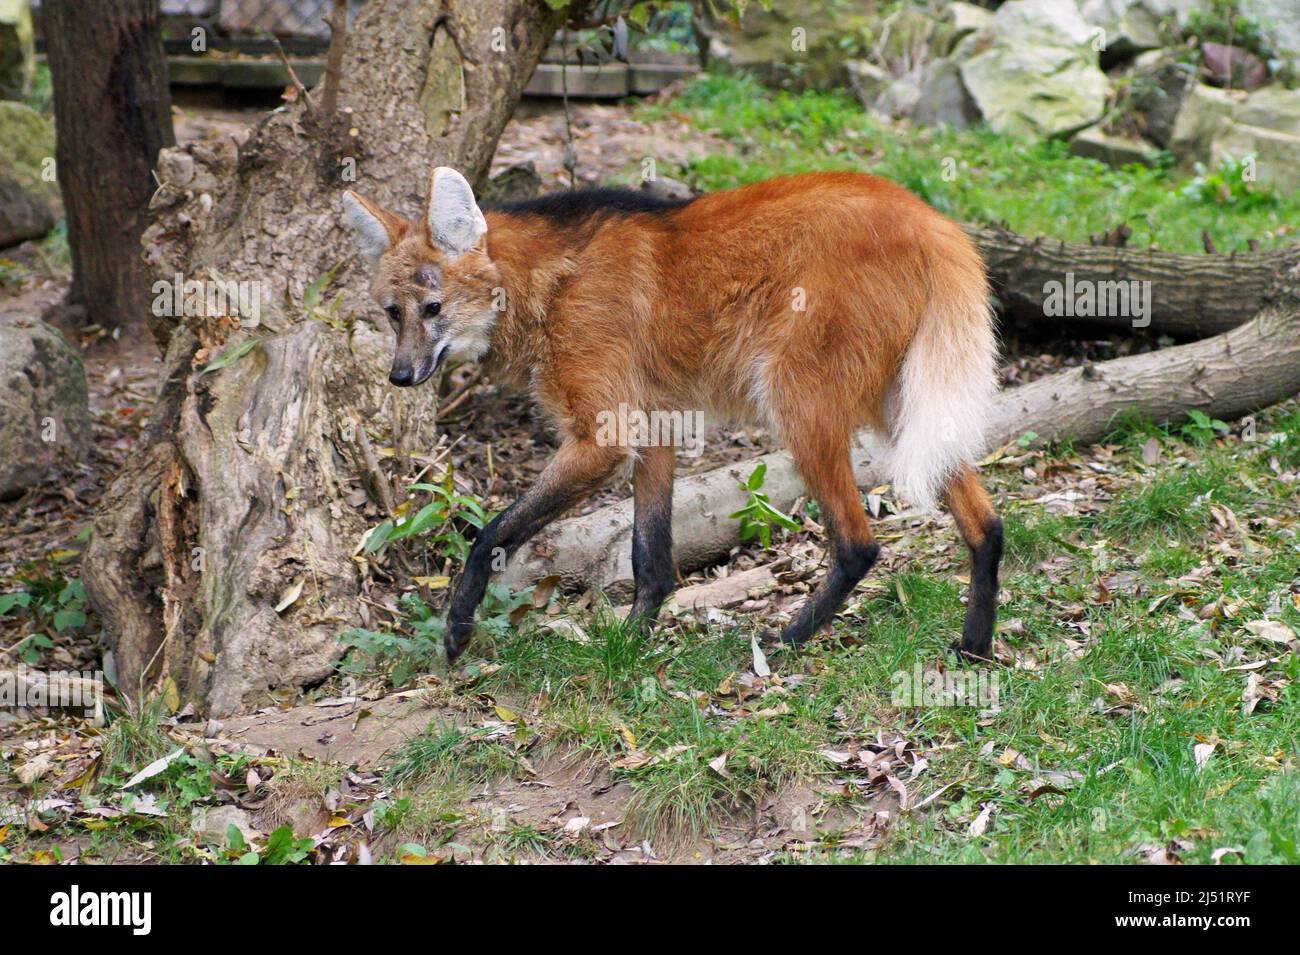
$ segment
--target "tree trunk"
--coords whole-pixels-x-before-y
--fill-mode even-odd
[[[1190,255],[1157,251],[1076,244],[1045,238],[1031,239],[999,227],[966,227],[985,259],[995,292],[1009,315],[1032,324],[1054,323],[1057,328],[1083,323],[1129,330],[1146,327],[1151,332],[1196,338],[1219,334],[1245,322],[1258,312],[1265,297],[1281,276],[1300,262],[1300,245],[1274,251],[1233,255]],[[1131,308],[1115,314],[1088,316],[1048,316],[1044,309],[1048,283],[1065,283],[1071,273],[1074,285],[1120,282],[1150,283],[1143,298],[1151,304],[1150,315],[1136,316]]]
[[[158,0],[46,0],[43,12],[57,126],[56,170],[64,202],[73,267],[69,304],[86,307],[88,320],[111,329],[143,321],[149,301],[147,279],[139,244],[154,187],[153,169],[160,150],[174,144],[166,64],[162,50]]]
[[[84,564],[87,592],[103,623],[118,687],[132,697],[156,681],[173,680],[182,699],[213,715],[237,712],[327,677],[339,655],[339,634],[366,621],[363,595],[371,580],[358,542],[376,517],[351,504],[366,487],[381,506],[434,444],[434,394],[388,386],[389,331],[377,327],[367,294],[370,267],[354,255],[354,238],[341,224],[340,195],[352,187],[394,208],[417,214],[432,167],[445,163],[481,181],[504,126],[562,15],[540,0],[370,0],[347,34],[336,113],[325,113],[319,91],[267,116],[240,153],[207,142],[164,152],[144,243],[157,280],[209,291],[199,308],[176,308],[173,294],[153,309],[152,332],[166,350],[163,387],[148,436],[102,501]],[[254,303],[209,294],[241,282]],[[391,473],[379,473],[377,448],[390,450]],[[215,358],[237,356],[230,364],[203,372]]]
[[[1122,412],[1137,412],[1155,421],[1180,421],[1192,408],[1220,418],[1236,417],[1268,406],[1300,392],[1300,285],[1296,276],[1275,293],[1254,319],[1221,335],[1187,344],[1072,369],[1002,392],[996,400],[989,440],[1000,445],[1031,431],[1042,441],[1069,438],[1084,444],[1104,438]],[[787,453],[776,452],[677,481],[673,510],[674,556],[682,573],[723,560],[738,541],[738,522],[728,516],[744,506],[748,495],[738,487],[760,461],[768,466],[763,490],[778,508],[787,509],[806,491]],[[502,575],[505,584],[520,589],[543,577],[558,573],[568,586],[591,586],[618,596],[631,592],[631,500],[552,525],[516,554]],[[858,485],[869,487],[887,479],[879,470],[866,443],[860,443],[852,455]]]

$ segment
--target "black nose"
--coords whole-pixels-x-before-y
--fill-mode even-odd
[[[414,380],[414,369],[410,366],[405,366],[401,367],[395,366],[391,369],[389,378],[391,383],[397,386],[408,386],[412,384]]]

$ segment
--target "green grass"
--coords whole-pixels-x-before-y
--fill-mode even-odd
[[[1004,222],[1019,232],[1081,242],[1126,222],[1133,231],[1129,245],[1190,252],[1202,250],[1202,230],[1208,230],[1221,250],[1245,249],[1248,240],[1257,240],[1264,249],[1294,242],[1294,224],[1300,220],[1300,196],[1214,188],[1214,172],[1195,178],[1173,172],[1168,160],[1153,168],[1137,166],[1114,169],[1098,161],[1068,155],[1064,142],[1023,143],[980,127],[970,131],[912,128],[882,122],[868,115],[847,92],[772,92],[747,77],[704,75],[671,102],[642,105],[638,115],[647,120],[683,113],[694,126],[715,131],[735,146],[734,151],[696,157],[675,173],[708,190],[729,188],[782,174],[831,169],[865,170],[899,182],[948,215],[969,222]]]
[[[986,677],[996,676],[1000,707],[903,705],[893,696],[898,674],[937,666],[977,673],[945,652],[961,626],[964,564],[912,554],[908,566],[869,583],[854,611],[838,619],[833,637],[768,655],[775,678],[754,684],[749,629],[668,625],[651,634],[601,614],[584,621],[581,639],[520,630],[497,641],[496,670],[476,687],[496,699],[530,699],[526,735],[537,752],[557,751],[602,766],[630,787],[623,832],[662,847],[687,845],[745,824],[757,808],[797,785],[819,792],[809,844],[777,861],[976,862],[1139,862],[1159,849],[1188,862],[1209,862],[1216,849],[1231,848],[1223,861],[1300,862],[1296,841],[1299,660],[1284,646],[1261,643],[1243,625],[1267,616],[1300,630],[1300,605],[1289,591],[1300,554],[1293,530],[1300,515],[1300,497],[1271,464],[1297,423],[1294,405],[1259,421],[1260,439],[1200,438],[1132,421],[1111,437],[1113,481],[1097,514],[1052,515],[1030,500],[1040,490],[1022,485],[1018,464],[989,470],[1009,506],[1001,615],[1006,656]],[[841,846],[880,806],[880,790],[866,791],[864,771],[838,768],[822,752],[904,738],[929,764],[916,778],[897,768],[914,802],[948,786],[925,810],[898,815],[867,849]],[[460,784],[516,771],[506,741],[474,741],[470,731],[443,728],[407,744],[389,774],[397,784],[434,779]],[[512,825],[490,837],[496,852],[562,857],[578,850],[551,830]],[[1268,691],[1249,714],[1241,706],[1248,673],[1233,665],[1276,657],[1255,675]],[[1233,509],[1250,546],[1213,522],[1210,505]],[[1156,464],[1143,464],[1141,447],[1154,436],[1163,450]],[[972,836],[971,824],[991,804],[987,830]],[[1052,459],[1088,473],[1075,451]],[[1212,756],[1198,767],[1196,745],[1213,744]]]
[[[567,767],[586,786],[603,774],[622,786],[618,838],[633,846],[647,838],[661,857],[695,855],[705,843],[743,845],[773,805],[804,792],[808,826],[776,836],[772,859],[779,862],[1141,862],[1159,851],[1191,863],[1227,862],[1300,863],[1297,759],[1300,736],[1300,661],[1289,646],[1254,634],[1246,625],[1267,618],[1300,631],[1294,569],[1300,565],[1300,487],[1281,462],[1300,422],[1295,402],[1257,416],[1253,438],[1197,434],[1126,420],[1104,450],[1019,451],[985,470],[1006,519],[998,661],[980,670],[947,652],[962,623],[966,551],[949,528],[925,527],[889,543],[890,565],[873,573],[828,635],[799,650],[767,650],[770,678],[755,675],[751,631],[772,621],[743,619],[725,628],[667,622],[654,632],[627,626],[606,611],[577,617],[580,632],[512,628],[481,647],[491,658],[470,661],[468,683],[447,684],[439,700],[452,711],[386,755],[373,806],[375,859],[402,862],[428,855],[561,861],[600,858],[603,844],[591,833],[566,832],[551,806],[526,822],[491,794],[533,779],[547,799],[570,799],[553,767]],[[258,765],[272,801],[340,789],[342,766],[187,751],[163,772],[125,791],[125,780],[177,746],[161,702],[111,717],[97,775],[81,798],[120,808],[121,816],[58,821],[45,836],[12,830],[0,860],[58,860],[58,844],[76,838],[82,858],[229,862],[232,853],[192,844],[188,819],[193,807],[213,804],[221,779],[237,783]],[[997,704],[953,705],[898,697],[899,680],[918,668],[995,681]],[[1036,502],[1044,487],[1021,476],[1027,460],[1067,470],[1068,487],[1096,477],[1099,489],[1073,514],[1053,514]],[[906,740],[906,756],[887,770],[909,793],[909,811],[899,812],[894,788],[861,764],[843,765],[830,757]],[[1142,449],[1154,439],[1161,455],[1145,464]],[[260,861],[274,861],[269,840]],[[987,808],[987,826],[971,832]],[[1198,764],[1197,746],[1213,748]]]

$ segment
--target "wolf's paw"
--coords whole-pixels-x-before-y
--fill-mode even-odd
[[[464,620],[449,620],[447,629],[444,639],[444,643],[448,664],[452,664],[466,649],[472,637],[473,621],[472,618]]]

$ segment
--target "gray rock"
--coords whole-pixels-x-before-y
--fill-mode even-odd
[[[640,185],[640,190],[657,198],[675,201],[690,200],[699,194],[685,182],[667,176],[657,175],[654,179],[644,179]]]
[[[1259,183],[1283,192],[1300,190],[1300,92],[1273,85],[1245,94],[1197,84],[1189,92],[1179,113],[1169,148],[1184,167],[1200,162],[1216,167],[1230,159],[1237,160],[1254,157],[1252,170]]]
[[[1103,58],[1108,60],[1130,56],[1142,51],[1155,49],[1163,45],[1160,30],[1161,13],[1145,0],[1084,0],[1080,7],[1081,16],[1091,26],[1104,30]]]
[[[1152,143],[1139,138],[1107,134],[1094,127],[1080,132],[1071,139],[1069,150],[1071,154],[1097,159],[1115,167],[1133,164],[1152,165],[1160,150]]]
[[[0,171],[0,249],[45,235],[55,224],[53,213],[43,202],[27,193],[15,180]]]
[[[1234,114],[1240,102],[1244,99],[1244,95],[1198,83],[1189,88],[1182,102],[1167,147],[1184,166],[1209,161],[1212,141],[1232,123]]]
[[[42,481],[56,464],[75,462],[85,456],[91,435],[87,385],[83,365],[76,351],[55,328],[29,315],[0,316],[0,499],[15,496]]]
[[[40,202],[52,211],[56,218],[62,217],[63,211],[59,187],[46,170],[52,170],[55,151],[55,134],[52,124],[40,114],[22,103],[0,100],[0,169],[14,181],[34,200]]]
[[[1233,122],[1273,130],[1300,137],[1300,90],[1291,90],[1279,85],[1272,85],[1252,92],[1238,107],[1233,116]],[[1300,164],[1300,154],[1294,158]]]
[[[31,90],[36,66],[33,23],[28,0],[0,0],[0,99],[22,100]]]
[[[1238,5],[1243,14],[1257,23],[1269,44],[1279,57],[1293,65],[1300,65],[1300,4],[1295,0],[1239,0]]]
[[[844,63],[850,86],[858,100],[865,108],[874,110],[879,99],[895,78],[888,71],[866,60],[851,60]]]
[[[894,78],[877,99],[875,111],[887,117],[904,117],[912,115],[920,99],[921,91],[918,77],[911,75]]]
[[[960,1],[946,4],[942,14],[943,20],[953,28],[954,40],[958,40],[970,33],[990,29],[993,23],[994,16],[992,12],[982,7]]]
[[[728,69],[751,73],[770,85],[795,88],[829,88],[844,83],[844,63],[851,58],[854,44],[844,42],[856,36],[862,40],[877,36],[881,23],[872,5],[866,3],[834,4],[825,0],[784,0],[769,10],[750,3],[738,25],[727,16],[714,17],[708,4],[703,5],[703,14],[694,20],[709,69]]]
[[[228,828],[233,825],[241,832],[246,843],[251,845],[254,839],[263,835],[253,824],[250,814],[239,807],[228,805],[194,809],[191,819],[191,831],[195,842],[202,845],[225,847],[228,843]]]
[[[1166,51],[1151,51],[1136,57],[1128,76],[1130,102],[1133,108],[1143,116],[1145,132],[1150,140],[1162,148],[1169,145],[1179,111],[1188,92],[1197,81],[1194,67],[1180,62]]]
[[[1216,167],[1230,160],[1241,160],[1254,157],[1250,171],[1258,183],[1284,193],[1300,192],[1300,165],[1296,161],[1300,154],[1300,137],[1275,130],[1236,123],[1232,123],[1216,135],[1211,145],[1210,161]]]
[[[1010,0],[997,10],[990,32],[991,44],[960,64],[961,79],[983,117],[995,131],[1027,138],[1040,138],[1073,132],[1097,122],[1104,112],[1110,85],[1098,65],[1098,54],[1094,48],[1095,30],[1082,19],[1073,0]]]
[[[961,129],[967,128],[980,119],[980,112],[963,83],[959,66],[949,59],[938,59],[930,62],[923,71],[918,98],[911,114],[917,122],[934,126],[945,125]]]
[[[482,190],[480,198],[488,203],[502,203],[530,199],[541,194],[543,183],[532,160],[514,164],[491,177]]]

